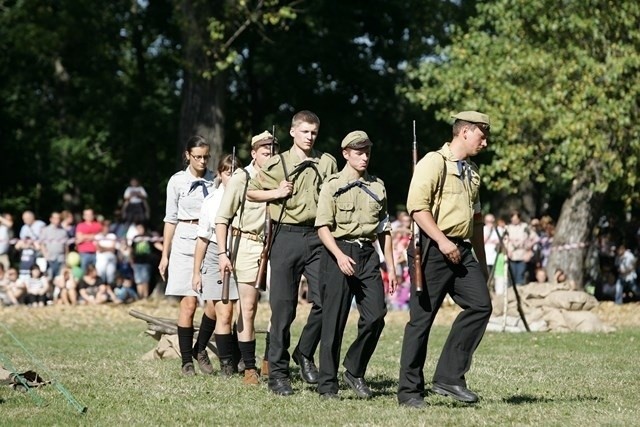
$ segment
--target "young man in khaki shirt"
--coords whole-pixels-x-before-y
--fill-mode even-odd
[[[343,378],[359,398],[369,398],[373,395],[364,378],[367,366],[373,354],[385,324],[386,304],[378,254],[374,247],[374,241],[378,241],[384,253],[389,279],[389,292],[393,293],[397,284],[390,231],[386,192],[383,182],[367,172],[372,143],[364,131],[352,131],[344,138],[341,145],[346,164],[342,171],[328,178],[321,191],[315,225],[318,229],[318,234],[325,247],[321,255],[321,269],[323,273],[321,281],[323,308],[318,391],[323,398],[336,398],[338,391],[338,366],[343,335],[352,301],[354,297],[360,314],[357,336],[347,351],[344,361],[345,370]]]
[[[256,177],[250,181],[247,196],[250,201],[269,202],[270,214],[274,223],[273,242],[270,255],[271,279],[270,293],[271,319],[269,357],[269,388],[274,394],[288,396],[293,394],[289,377],[289,365],[290,327],[295,317],[298,300],[298,290],[302,273],[307,278],[309,286],[309,298],[312,304],[310,313],[292,357],[299,366],[302,377],[307,383],[317,383],[317,370],[313,358],[319,342],[322,322],[322,304],[318,282],[320,273],[319,266],[319,253],[322,245],[314,227],[318,196],[324,180],[337,171],[336,159],[329,154],[320,152],[313,148],[319,131],[320,121],[314,113],[304,110],[294,114],[290,130],[293,141],[293,148],[269,160]]]
[[[469,370],[473,353],[481,341],[492,310],[491,302],[486,282],[488,276],[485,257],[479,195],[480,179],[477,166],[469,160],[487,146],[490,124],[488,115],[473,111],[466,111],[454,115],[453,139],[436,152],[428,153],[416,166],[409,189],[407,208],[422,232],[424,286],[421,294],[417,295],[414,287],[410,300],[410,319],[405,328],[402,350],[398,395],[398,400],[401,405],[417,408],[423,407],[425,390],[423,371],[430,328],[446,294],[450,295],[463,310],[455,320],[440,357],[433,379],[432,391],[468,403],[475,403],[479,397],[466,387],[465,373]]]
[[[253,202],[246,200],[249,180],[257,175],[261,169],[278,149],[278,144],[271,133],[267,131],[253,137],[251,144],[252,163],[245,168],[236,170],[228,183],[215,219],[219,256],[219,264],[221,275],[227,271],[233,274],[238,287],[239,301],[238,344],[245,367],[243,383],[247,385],[259,384],[255,354],[256,344],[254,322],[256,314],[259,292],[254,286],[258,272],[259,261],[263,246],[266,207],[265,203]],[[231,247],[227,247],[229,223],[232,227],[231,238]]]

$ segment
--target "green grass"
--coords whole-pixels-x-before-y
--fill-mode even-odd
[[[227,380],[199,375],[193,378],[180,377],[178,360],[141,361],[140,357],[154,346],[155,341],[144,334],[144,323],[127,315],[125,307],[107,307],[88,317],[91,307],[77,307],[53,316],[33,309],[16,322],[17,310],[0,310],[0,318],[22,342],[89,411],[81,416],[53,385],[35,391],[47,404],[39,407],[27,394],[15,392],[6,387],[0,388],[0,425],[314,425],[638,425],[640,417],[640,331],[627,327],[611,334],[551,333],[518,334],[487,333],[475,357],[468,379],[469,386],[481,395],[480,404],[468,406],[440,396],[428,395],[426,409],[416,410],[398,407],[395,395],[402,335],[406,313],[394,313],[389,316],[385,330],[369,368],[367,379],[377,395],[370,401],[357,400],[351,390],[341,386],[339,401],[322,401],[312,387],[300,382],[297,366],[292,366],[294,396],[286,398],[270,395],[265,384],[251,388],[243,386],[239,377]],[[0,326],[0,351],[19,369],[38,369]],[[429,380],[449,328],[436,325],[432,333],[425,376]],[[344,349],[355,333],[353,318],[349,323]],[[294,341],[300,329],[302,318],[294,323]],[[264,342],[259,335],[258,354],[262,354]],[[120,316],[105,316],[112,310],[120,312]]]

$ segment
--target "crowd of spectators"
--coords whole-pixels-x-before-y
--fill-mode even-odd
[[[560,269],[556,269],[552,272],[548,272],[548,261],[551,253],[555,231],[555,221],[550,217],[533,218],[527,222],[523,221],[519,212],[515,211],[510,215],[508,224],[505,219],[498,219],[492,214],[485,215],[484,224],[485,251],[491,276],[490,284],[496,295],[504,293],[508,285],[513,283],[517,286],[534,282],[539,283],[559,283],[567,281],[566,274]],[[638,283],[640,247],[640,227],[624,235],[619,228],[613,227],[608,220],[601,220],[596,229],[597,242],[583,242],[585,247],[590,247],[595,243],[597,247],[595,274],[589,279],[594,282],[588,287],[599,300],[613,300],[617,304],[640,299],[640,287]],[[628,238],[631,233],[633,238]]]
[[[95,214],[92,208],[83,209],[81,217],[69,211],[51,212],[48,224],[37,218],[33,212],[28,210],[22,213],[22,223],[17,234],[14,234],[15,223],[12,215],[8,213],[0,214],[0,305],[11,305],[24,304],[34,307],[56,304],[100,304],[109,302],[119,304],[149,297],[151,288],[156,281],[155,272],[162,246],[161,239],[158,233],[149,232],[146,225],[149,215],[146,193],[137,180],[133,179],[124,194],[122,215],[115,213],[112,219]]]
[[[37,218],[32,211],[22,212],[22,224],[14,239],[14,217],[8,213],[0,214],[0,305],[26,304],[34,307],[52,304],[100,304],[109,302],[117,304],[148,298],[155,283],[158,258],[162,248],[162,240],[158,232],[150,232],[146,225],[149,215],[146,193],[137,180],[133,179],[125,192],[122,215],[116,213],[110,220],[88,208],[79,216],[67,211],[51,213],[48,224]],[[489,213],[484,216],[485,253],[490,274],[489,286],[496,295],[502,294],[513,283],[518,286],[533,282],[542,283],[557,283],[567,280],[564,272],[558,269],[551,274],[547,268],[555,231],[555,223],[549,215],[524,221],[519,212],[513,211],[508,221]],[[636,232],[634,243],[626,244],[607,220],[601,220],[598,229],[597,243],[600,275],[592,291],[599,300],[613,300],[617,304],[640,299],[638,253],[640,229]],[[408,310],[411,286],[407,253],[412,240],[411,219],[406,211],[398,211],[392,223],[392,237],[398,282],[396,292],[388,297],[387,303],[391,310]],[[386,285],[386,267],[381,259],[382,274]]]

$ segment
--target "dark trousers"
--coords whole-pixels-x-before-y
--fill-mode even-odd
[[[422,294],[417,296],[413,287],[410,300],[410,319],[405,328],[401,355],[398,394],[399,402],[424,396],[425,383],[423,369],[426,358],[429,333],[435,317],[447,292],[463,310],[455,320],[441,354],[433,378],[434,382],[466,386],[465,373],[469,370],[474,352],[482,338],[492,311],[492,306],[486,282],[479,265],[472,255],[471,246],[465,243],[458,246],[463,256],[459,265],[450,264],[435,245],[429,246],[424,273],[425,281]],[[413,266],[412,259],[408,263]]]
[[[311,310],[297,346],[301,353],[308,358],[312,358],[319,343],[322,323],[322,307],[318,281],[321,243],[316,231],[311,227],[298,227],[281,224],[277,226],[277,232],[274,238],[270,256],[271,276],[270,296],[271,318],[269,357],[269,378],[289,378],[289,366],[290,356],[289,349],[291,336],[290,327],[296,315],[296,310],[298,303],[298,292],[301,276],[303,272],[308,282],[308,291],[309,299],[312,304]]]
[[[337,373],[342,340],[352,301],[354,295],[360,316],[358,323],[358,334],[348,350],[344,360],[344,366],[354,377],[363,377],[377,344],[385,324],[386,306],[384,296],[384,287],[380,272],[378,255],[372,245],[366,245],[362,248],[356,244],[338,241],[338,245],[342,251],[356,262],[354,276],[345,276],[339,268],[334,257],[326,248],[322,251],[320,264],[322,273],[321,286],[323,300],[322,326],[318,389],[318,393],[338,393]]]

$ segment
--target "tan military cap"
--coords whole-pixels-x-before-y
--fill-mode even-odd
[[[451,117],[454,119],[466,121],[472,123],[479,123],[484,124],[488,126],[490,125],[490,120],[488,115],[475,111],[464,111],[456,114]]]
[[[347,134],[343,140],[342,139],[341,147],[344,148],[360,149],[372,145],[372,143],[369,138],[367,134],[363,131],[353,131]]]
[[[252,149],[255,149],[265,145],[269,145],[273,143],[276,145],[279,145],[277,141],[270,132],[265,130],[265,131],[259,134],[252,137],[251,144]]]

